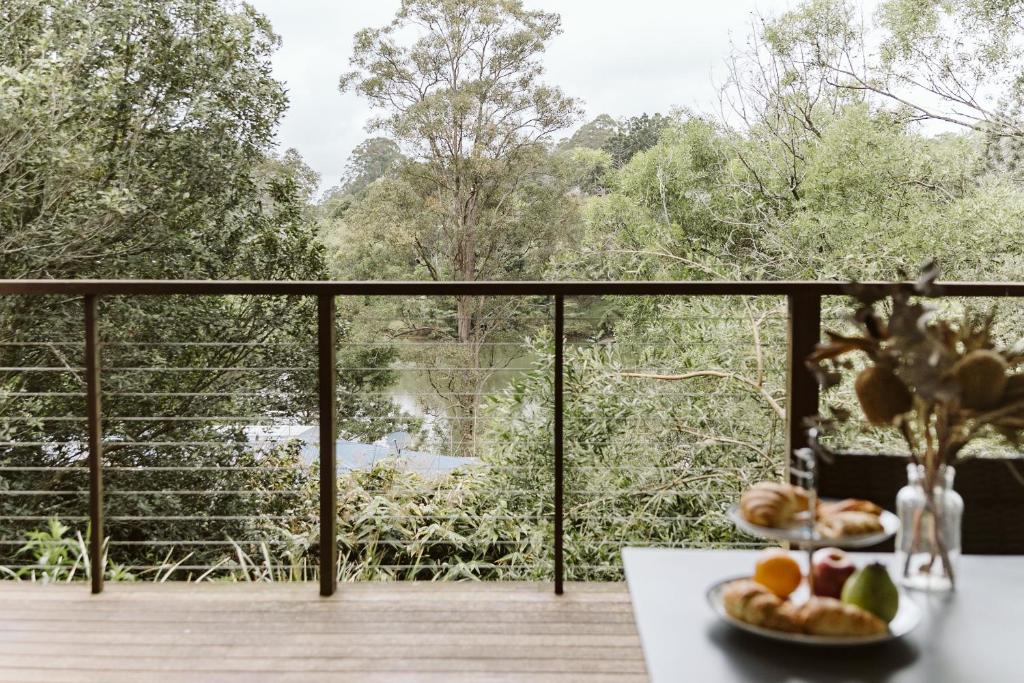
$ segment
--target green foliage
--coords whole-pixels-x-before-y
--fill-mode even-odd
[[[546,191],[544,142],[576,117],[576,102],[541,82],[539,58],[546,44],[560,31],[558,15],[524,9],[519,2],[430,0],[405,1],[392,24],[380,29],[366,29],[356,34],[352,72],[341,78],[341,88],[363,94],[382,115],[373,125],[415,152],[415,161],[399,171],[400,183],[388,190],[403,192],[402,213],[388,213],[387,218],[399,221],[400,244],[433,279],[473,279],[514,276],[524,258],[521,237],[550,222],[547,210],[535,216],[538,201]],[[460,340],[467,341],[478,334],[469,302],[460,302]],[[351,240],[364,239],[358,231],[373,229],[365,212],[349,236]],[[551,241],[533,238],[538,247]],[[428,84],[422,88],[409,86],[416,81]]]
[[[858,4],[847,0],[810,0],[775,20],[764,22],[765,48],[756,64],[766,79],[800,80],[810,74],[809,85],[824,79],[829,90],[861,97],[909,117],[951,124],[1020,144],[1024,134],[1019,115],[1024,89],[1024,5],[1018,0],[884,0],[873,18],[863,22]],[[806,92],[826,92],[816,86]]]
[[[358,203],[347,208],[342,219],[326,227],[325,234],[342,277],[356,277],[476,281],[538,278],[552,253],[567,242],[575,217],[575,204],[565,202],[566,177],[547,151],[553,135],[571,124],[580,114],[578,102],[541,80],[543,49],[561,31],[558,14],[525,9],[519,0],[407,0],[387,27],[360,30],[355,37],[351,72],[341,77],[340,88],[362,94],[380,114],[370,128],[386,133],[412,155],[393,175],[372,185]],[[457,354],[466,370],[433,381],[443,402],[456,413],[454,442],[458,453],[468,453],[473,441],[472,416],[479,394],[490,374],[480,350],[485,343],[515,326],[521,303],[465,296],[437,304],[436,317],[445,317],[454,309],[455,326],[431,329],[463,345]],[[593,172],[576,177],[585,184]]]
[[[16,572],[3,568],[15,579],[46,583],[67,582],[78,579],[89,579],[91,568],[88,548],[89,538],[79,532],[69,535],[72,530],[57,519],[50,519],[45,529],[26,532],[27,543],[15,552],[15,557],[22,557],[32,562],[33,566],[20,569]],[[104,563],[106,568],[104,579],[114,581],[134,581],[137,577],[119,564],[107,561],[105,556]]]
[[[213,0],[83,3],[16,0],[0,8],[5,29],[0,58],[0,270],[3,276],[316,279],[328,273],[341,279],[889,279],[934,256],[951,279],[1016,279],[1023,266],[1021,166],[1021,2],[888,0],[865,26],[848,0],[810,0],[775,18],[757,20],[751,40],[730,59],[721,120],[647,113],[618,122],[602,114],[556,146],[552,138],[579,116],[578,103],[541,80],[543,49],[560,30],[558,15],[525,9],[517,0],[406,0],[390,25],[357,33],[352,68],[340,85],[365,96],[378,112],[374,136],[354,150],[343,184],[316,208],[309,205],[317,180],[294,151],[273,157],[268,145],[286,100],[268,65],[277,38],[258,13]],[[781,300],[646,298],[570,300],[566,365],[566,555],[571,579],[616,578],[621,544],[746,544],[722,514],[745,484],[782,475],[785,335]],[[480,465],[437,479],[406,473],[393,461],[340,477],[341,579],[542,579],[552,575],[552,397],[550,340],[542,334],[525,350],[531,369],[495,382],[487,343],[516,343],[533,334],[525,321],[548,313],[544,302],[466,298],[340,301],[338,338],[362,346],[342,354],[340,382],[339,409],[343,435],[372,441],[397,425],[419,427],[381,394],[395,384],[394,363],[469,369],[430,373],[431,409],[475,424],[454,434],[417,434],[425,445],[450,436],[457,452],[479,454]],[[295,372],[264,376],[185,371],[165,376],[112,375],[108,457],[113,466],[216,465],[224,471],[111,473],[110,488],[246,490],[261,502],[225,495],[186,503],[171,494],[118,499],[125,517],[180,513],[199,520],[118,522],[109,529],[113,540],[200,537],[234,544],[211,549],[135,552],[113,545],[112,560],[161,566],[136,578],[295,580],[316,576],[316,480],[293,446],[252,454],[239,427],[118,420],[117,415],[269,415],[307,424],[314,414],[312,377]],[[104,302],[105,361],[113,367],[308,366],[314,319],[310,301],[234,298]],[[72,400],[0,398],[2,413],[33,419],[0,424],[2,440],[52,440],[43,461],[71,468],[0,478],[4,490],[69,490],[81,485],[81,454],[58,443],[82,440],[81,424],[45,420],[82,413]],[[78,302],[1,303],[0,341],[80,339]],[[54,525],[33,535],[22,553],[48,581],[83,577],[84,530]],[[79,365],[74,352],[57,343],[41,347],[0,347],[0,366]],[[80,497],[10,497],[3,512],[68,518],[83,515]],[[4,378],[4,390],[80,393],[80,377],[24,374]],[[158,439],[225,443],[216,453],[132,445]],[[40,450],[7,448],[0,465],[37,465]],[[210,398],[125,399],[121,394],[172,393],[184,386]],[[173,339],[230,342],[235,348],[160,347]],[[428,343],[400,353],[387,342],[394,338]],[[867,432],[860,447],[888,448],[880,434]],[[846,306],[829,299],[824,315],[834,319]],[[1012,315],[999,334],[1020,337]],[[185,569],[185,562],[212,564],[212,573]],[[272,466],[273,475],[240,469]],[[940,132],[919,123],[953,124]]]
[[[722,513],[747,482],[776,476],[782,460],[778,442],[758,445],[766,421],[772,423],[763,401],[749,392],[730,392],[714,378],[708,378],[706,398],[681,400],[676,383],[629,377],[626,371],[631,365],[664,363],[677,367],[736,362],[723,357],[708,359],[709,346],[685,343],[696,331],[687,320],[674,318],[676,310],[664,312],[662,328],[648,336],[633,331],[628,320],[614,327],[622,348],[614,344],[605,349],[574,349],[567,354],[565,367],[566,561],[571,579],[606,579],[619,577],[619,550],[623,544],[711,545],[744,542]],[[552,425],[552,356],[537,347],[538,366],[526,376],[515,379],[487,405],[489,454],[484,459],[493,468],[498,490],[508,491],[534,502],[520,514],[552,514],[550,444]],[[653,341],[679,338],[679,345],[666,347]],[[637,347],[656,355],[636,356]],[[731,404],[723,405],[723,389]],[[779,432],[777,422],[768,432]]]
[[[723,412],[724,395],[712,377],[702,401],[679,401],[676,387],[626,375],[623,367],[638,360],[625,349],[572,350],[566,363],[566,561],[570,580],[606,580],[620,577],[619,547],[622,543],[715,545],[754,542],[737,535],[723,512],[744,486],[762,478],[777,477],[782,466],[779,419],[756,391],[737,392]],[[550,338],[533,342],[534,366],[491,396],[480,417],[486,426],[480,438],[488,445],[480,464],[435,480],[401,471],[396,461],[380,461],[372,469],[339,476],[339,577],[343,580],[550,580],[553,571],[552,422],[553,390]],[[175,565],[196,557],[171,549],[157,575],[195,580],[217,578],[275,581],[316,578],[316,468],[292,473],[290,481],[248,483],[259,491],[277,486],[306,492],[286,507],[267,510],[267,514],[283,514],[292,520],[282,527],[267,523],[253,528],[276,545],[237,543],[230,554],[204,556],[217,569],[207,572],[176,570]],[[679,345],[643,362],[736,365],[726,352],[707,358],[708,345]],[[688,320],[665,321],[658,333],[691,338],[701,329]],[[755,433],[767,417],[773,439],[762,448]],[[717,323],[712,331],[738,333],[749,321]],[[768,392],[778,394],[781,368],[772,367]],[[728,438],[703,422],[731,421]]]
[[[173,0],[82,3],[63,0],[11,0],[0,11],[0,277],[307,280],[325,277],[324,250],[317,238],[309,205],[318,178],[292,149],[277,157],[271,151],[274,132],[286,105],[284,87],[272,78],[270,59],[279,42],[266,19],[248,6],[214,0]],[[267,297],[107,298],[100,302],[107,461],[114,468],[256,466],[261,458],[247,451],[242,427],[218,416],[306,421],[315,408],[314,374],[253,372],[236,368],[308,367],[315,337],[315,303],[307,298]],[[0,408],[4,441],[32,444],[0,447],[0,467],[59,466],[69,470],[5,470],[0,487],[13,491],[82,489],[83,397],[81,300],[4,296],[0,304],[0,367],[68,367],[68,372],[0,373]],[[109,482],[116,515],[202,519],[112,525],[115,540],[186,539],[190,533],[243,538],[244,526],[223,520],[253,512],[238,496],[125,495],[124,491],[244,488],[249,484],[236,470],[176,472],[115,470]],[[390,350],[377,345],[341,360],[356,367],[380,367],[340,376],[342,427],[347,434],[373,439],[389,431],[395,407],[370,391],[389,384]],[[84,498],[75,494],[4,496],[0,510],[3,516],[82,516]],[[118,561],[160,562],[160,553],[120,546]],[[15,535],[32,523],[3,521],[4,537]],[[157,445],[172,442],[215,444],[208,450]]]
[[[644,113],[638,116],[629,117],[618,128],[603,144],[601,148],[610,153],[615,166],[619,167],[630,161],[637,153],[645,151],[656,144],[662,131],[673,123],[673,118],[656,113],[652,116]]]
[[[644,151],[637,153],[619,174],[619,187],[623,193],[637,200],[664,224],[673,226],[675,231],[689,239],[707,241],[716,239],[715,206],[711,204],[715,192],[722,184],[722,171],[726,161],[726,152],[715,126],[699,119],[691,119],[679,125],[665,128],[656,144]]]
[[[282,86],[271,78],[269,58],[278,41],[264,18],[247,6],[230,10],[217,0],[164,0],[155,3],[105,2],[88,5],[79,2],[12,0],[3,6],[4,40],[0,49],[0,120],[6,135],[0,149],[0,197],[0,272],[6,276],[59,275],[182,276],[181,263],[221,244],[213,227],[240,220],[238,191],[255,191],[252,168],[262,160],[287,101]],[[196,230],[210,233],[208,240],[196,239]],[[140,270],[140,255],[146,255],[147,270]]]
[[[396,143],[388,138],[374,137],[363,141],[354,149],[346,165],[341,185],[329,192],[323,203],[327,219],[339,219],[353,200],[361,196],[373,182],[395,171],[404,159],[400,149]]]
[[[585,147],[575,147],[565,151],[560,151],[553,159],[554,171],[560,183],[564,184],[567,192],[572,194],[595,195],[604,194],[613,180],[611,156],[603,150]]]
[[[571,137],[561,141],[556,148],[560,151],[575,150],[581,148],[596,150],[604,149],[609,140],[619,133],[619,124],[609,114],[602,114],[581,126]]]

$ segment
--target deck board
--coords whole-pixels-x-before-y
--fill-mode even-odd
[[[509,583],[344,583],[333,598],[319,598],[314,584],[112,584],[100,596],[92,596],[83,584],[46,586],[3,582],[0,586],[0,681],[104,682],[189,681],[364,681],[368,683],[418,681],[644,682],[648,680],[625,583],[567,584],[565,596],[554,596],[549,584]]]

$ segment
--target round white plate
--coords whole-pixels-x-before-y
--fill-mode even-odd
[[[884,510],[879,517],[879,521],[883,528],[881,532],[838,538],[826,538],[810,528],[805,520],[797,519],[788,526],[778,528],[761,526],[750,523],[740,514],[739,505],[735,504],[728,511],[728,516],[739,529],[756,536],[793,542],[806,547],[822,547],[831,546],[847,548],[868,547],[882,542],[894,536],[900,524],[897,516],[891,512]]]
[[[885,633],[869,636],[824,636],[783,632],[755,626],[734,618],[727,613],[724,607],[722,596],[725,585],[734,581],[750,577],[733,577],[714,584],[707,589],[706,598],[713,611],[724,621],[734,627],[769,639],[812,646],[858,646],[874,644],[900,638],[914,629],[921,621],[921,609],[901,591],[899,609],[894,619],[889,624],[889,630]],[[802,587],[805,594],[806,588]]]

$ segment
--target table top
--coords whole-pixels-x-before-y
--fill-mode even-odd
[[[802,646],[763,639],[721,622],[705,601],[705,588],[722,579],[752,572],[758,552],[637,548],[623,549],[624,567],[648,670],[652,683],[676,681],[799,683],[855,682],[882,683],[993,683],[1024,681],[1024,556],[962,556],[957,590],[954,594],[904,593],[922,608],[922,622],[912,633],[901,639],[871,646],[823,648]],[[857,564],[877,559],[891,564],[892,555],[857,553]]]

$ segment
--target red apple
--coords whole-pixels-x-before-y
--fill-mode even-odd
[[[817,550],[812,556],[811,570],[813,591],[814,595],[839,599],[843,586],[846,581],[855,570],[855,566],[847,554],[841,549],[828,547]]]

